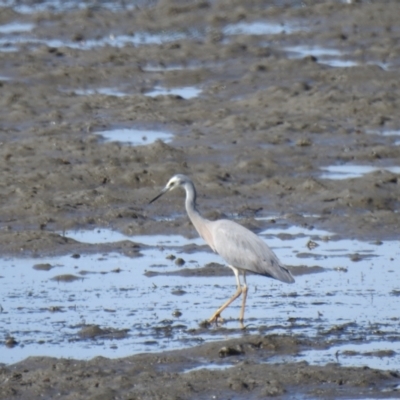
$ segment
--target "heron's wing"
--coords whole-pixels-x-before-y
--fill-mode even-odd
[[[210,230],[212,233],[214,245],[217,253],[221,255],[229,265],[248,271],[271,277],[284,282],[291,283],[295,281],[288,270],[279,260],[275,254],[262,239],[246,228],[232,221],[226,220],[219,220],[211,223]]]

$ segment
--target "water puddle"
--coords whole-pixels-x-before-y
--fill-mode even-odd
[[[49,11],[56,14],[62,12],[80,9],[83,10],[93,8],[93,3],[74,0],[65,1],[63,0],[45,0],[29,2],[23,2],[16,0],[2,0],[0,3],[1,6],[9,7],[18,12],[24,14],[33,14],[37,12]],[[130,4],[125,2],[105,1],[101,1],[96,7],[113,11],[132,10],[140,5],[142,6],[150,2],[141,0],[136,0]]]
[[[211,371],[225,370],[234,366],[234,364],[223,363],[221,364],[210,363],[206,363],[199,366],[189,368],[183,371],[185,373],[193,372],[194,371],[198,371],[204,369]]]
[[[343,68],[355,67],[355,66],[359,65],[357,62],[349,60],[333,59],[329,59],[331,60],[323,60],[319,61],[320,63],[328,65],[332,67]]]
[[[276,35],[284,33],[288,33],[289,34],[299,30],[300,29],[288,24],[271,23],[263,21],[257,21],[253,22],[241,22],[233,24],[230,24],[223,28],[223,34],[228,35]]]
[[[10,35],[0,39],[0,45],[4,46],[7,45],[18,49],[18,45],[24,44],[37,45],[44,45],[55,48],[66,47],[81,50],[90,50],[101,47],[108,46],[121,48],[127,45],[137,46],[154,44],[157,45],[179,40],[189,39],[194,36],[190,33],[174,32],[165,32],[157,33],[141,32],[131,35],[112,35],[98,39],[88,39],[80,41],[74,41],[58,39],[45,39],[32,36],[11,35],[11,34],[21,32],[26,32],[28,29],[17,31],[11,29],[17,29],[18,27],[11,26],[9,29],[7,25],[3,25],[5,34],[6,33]],[[23,23],[18,25],[22,25],[21,30],[24,26]],[[30,24],[26,24],[27,28]]]
[[[107,141],[115,141],[132,145],[137,146],[143,145],[147,145],[153,143],[157,140],[161,140],[166,143],[170,142],[174,136],[168,133],[157,131],[134,129],[115,129],[106,131],[94,132],[104,138]]]
[[[356,364],[360,366],[367,366],[371,368],[386,370],[394,369],[394,359],[400,362],[400,354],[398,354],[400,347],[400,341],[381,343],[377,341],[369,343],[362,343],[344,344],[336,345],[324,350],[309,350],[301,353],[296,359],[299,362],[305,360],[311,364],[324,365],[330,363],[339,363],[345,367],[350,367]]]
[[[179,96],[185,99],[191,99],[197,97],[203,91],[199,88],[192,86],[187,87],[168,88],[160,87],[156,87],[151,91],[143,94],[150,97],[154,97],[162,95],[168,95]],[[119,90],[115,88],[98,88],[94,89],[74,89],[73,92],[77,95],[89,96],[94,95],[101,95],[121,97],[129,96],[130,94]]]
[[[191,70],[195,70],[203,68],[214,69],[220,65],[215,62],[190,62],[183,64],[171,64],[167,65],[162,63],[160,64],[148,64],[141,67],[144,72],[157,72],[155,73],[174,71]]]
[[[168,65],[170,66],[162,65],[145,65],[147,66],[143,66],[142,69],[145,72],[159,72],[178,71],[188,69],[192,69],[194,68],[186,67],[185,67],[181,65]]]
[[[0,40],[0,51],[3,52],[14,52],[18,51],[18,48],[9,44],[8,42],[1,39]]]
[[[367,130],[366,133],[369,134],[373,134],[382,136],[387,137],[393,137],[400,136],[400,130]],[[400,141],[397,141],[393,144],[397,145],[400,145]]]
[[[0,25],[0,51],[5,52],[13,52],[18,51],[18,47],[16,45],[22,37],[17,34],[29,32],[33,29],[35,25],[31,23],[17,22],[15,21],[10,23]],[[11,36],[15,34],[17,36]]]
[[[10,22],[12,23],[4,24],[0,25],[0,34],[9,34],[14,33],[27,32],[31,31],[34,27],[34,24],[30,23],[18,22]]]
[[[106,38],[85,40],[78,43],[66,43],[64,46],[78,48],[84,50],[92,50],[90,49],[106,46],[111,46],[121,48],[127,45],[132,45],[136,46],[143,45],[149,45],[154,44],[159,45],[161,44],[179,40],[189,39],[189,34],[178,32],[164,32],[158,33],[140,32],[133,35],[111,35]]]
[[[199,96],[202,91],[202,90],[198,88],[193,86],[188,87],[174,88],[156,87],[151,91],[144,94],[151,97],[154,97],[162,95],[170,95],[179,96],[185,99],[190,99]]]
[[[102,95],[120,97],[124,97],[129,95],[129,94],[122,92],[117,89],[113,88],[97,88],[95,89],[77,89],[73,90],[74,93],[78,95],[90,96],[91,95]]]
[[[297,226],[292,226],[284,230],[281,228],[269,228],[266,230],[259,233],[261,235],[277,235],[275,236],[282,235],[299,236],[318,237],[322,238],[327,237],[332,237],[336,235],[328,231],[314,228],[310,229],[305,227]],[[263,218],[258,218],[256,219],[260,220]],[[314,215],[309,217],[315,217]]]
[[[100,243],[113,243],[121,241],[128,240],[148,246],[157,247],[157,246],[168,247],[180,247],[192,244],[203,245],[204,241],[198,237],[192,239],[188,239],[179,235],[141,235],[129,236],[114,230],[104,228],[91,230],[80,230],[63,232],[62,235],[73,239],[82,243],[87,243],[91,244]]]
[[[302,58],[310,56],[316,57],[319,63],[325,64],[334,67],[353,67],[358,65],[358,63],[354,61],[343,59],[347,55],[342,52],[336,49],[327,48],[318,46],[308,46],[300,45],[298,46],[285,47],[285,51],[289,52],[289,57],[295,59]]]
[[[385,170],[391,172],[395,174],[400,174],[400,167],[396,166],[388,167],[376,167],[365,165],[334,165],[336,166],[321,167],[322,170],[326,171],[319,176],[323,179],[332,179],[337,180],[346,179],[357,178],[361,177],[366,174],[381,170]]]
[[[104,254],[87,254],[37,258],[2,258],[0,265],[0,338],[13,337],[17,343],[11,348],[3,348],[1,362],[13,363],[34,355],[88,359],[100,355],[113,358],[139,353],[175,349],[215,340],[242,335],[237,320],[240,308],[240,300],[226,310],[224,329],[199,329],[199,323],[208,318],[235,290],[235,280],[232,273],[225,276],[201,274],[186,275],[181,272],[188,269],[197,272],[204,270],[203,266],[212,262],[223,263],[219,256],[201,247],[204,243],[201,238],[190,239],[179,236],[129,236],[107,229],[68,231],[63,235],[85,243],[110,243],[129,240],[146,246],[140,249],[141,257],[131,258],[116,251]],[[373,348],[382,349],[390,348],[393,336],[398,332],[398,311],[400,307],[400,270],[396,262],[400,255],[400,241],[373,243],[351,240],[337,240],[332,232],[293,226],[285,230],[277,228],[265,230],[261,234],[285,264],[307,270],[317,266],[324,268],[324,273],[302,273],[296,276],[296,284],[290,285],[250,275],[248,279],[249,291],[246,319],[249,324],[249,332],[287,333],[340,339],[359,355],[350,357],[343,346],[339,351],[345,356],[338,359],[349,365],[370,365],[371,356],[366,354],[369,349],[351,346],[351,340],[361,338]],[[336,348],[328,352],[304,352],[304,360],[323,363],[327,356],[336,353]],[[101,331],[122,332],[126,334],[97,335],[89,339],[82,336],[82,330],[92,326],[100,327]],[[400,364],[400,354],[385,357],[384,369],[392,369]],[[174,262],[181,257],[183,265]]]
[[[398,353],[400,346],[399,340],[393,342],[385,341],[381,344],[378,339],[377,341],[364,343],[357,343],[357,342],[334,345],[326,349],[318,350],[314,349],[302,351],[294,355],[280,355],[268,358],[263,362],[268,364],[281,363],[296,363],[305,361],[309,364],[316,365],[339,364],[343,367],[354,367],[354,366],[385,370],[398,370],[398,365],[396,365],[400,360],[400,356]]]

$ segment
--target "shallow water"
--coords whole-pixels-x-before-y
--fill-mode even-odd
[[[73,92],[78,95],[88,96],[93,95],[99,94],[102,95],[111,96],[122,97],[129,96],[129,94],[121,91],[115,88],[98,88],[94,89],[74,89]]]
[[[316,57],[319,63],[328,65],[332,67],[338,67],[342,68],[349,67],[353,67],[358,65],[358,63],[354,61],[346,59],[347,55],[339,50],[337,49],[328,48],[317,46],[298,45],[298,46],[285,47],[285,51],[289,52],[289,56],[292,58],[303,58],[309,56]]]
[[[150,97],[154,97],[162,95],[170,95],[179,96],[185,99],[190,99],[199,96],[202,90],[198,88],[193,86],[168,88],[156,86],[154,89],[143,94]],[[96,88],[94,89],[74,89],[73,92],[78,95],[89,96],[98,94],[102,95],[111,96],[121,97],[130,96],[131,94],[123,92],[116,88]]]
[[[113,130],[94,132],[99,135],[108,141],[115,141],[132,145],[138,146],[143,145],[147,145],[153,143],[157,140],[161,140],[166,143],[172,140],[173,135],[169,133],[157,131],[134,129],[113,129]]]
[[[367,130],[366,133],[370,134],[374,134],[384,136],[400,136],[400,130]]]
[[[400,167],[396,166],[381,167],[377,167],[365,165],[354,165],[349,164],[345,165],[337,165],[320,168],[325,171],[320,176],[321,178],[326,179],[333,179],[337,180],[344,179],[357,178],[361,177],[366,174],[381,170],[385,170],[396,174],[400,174]]]
[[[201,365],[192,368],[188,368],[182,372],[187,373],[200,370],[205,369],[212,371],[223,370],[227,369],[233,366],[234,366],[234,364],[226,363],[217,364],[213,363],[205,363]]]
[[[14,22],[9,23],[0,25],[0,34],[7,34],[21,32],[26,32],[30,31],[34,28],[34,24],[30,23],[26,23],[14,21]]]
[[[224,314],[228,331],[213,327],[208,330],[198,330],[198,324],[209,317],[236,289],[233,275],[218,277],[186,277],[178,275],[159,275],[147,277],[146,272],[168,272],[199,268],[210,262],[222,262],[218,255],[202,250],[186,254],[183,247],[188,244],[203,245],[201,238],[189,239],[179,236],[126,236],[110,230],[101,229],[92,231],[66,232],[66,236],[88,243],[102,243],[129,240],[149,246],[141,250],[142,257],[130,258],[115,252],[106,254],[86,255],[74,258],[70,255],[51,258],[3,258],[0,268],[1,337],[13,336],[19,345],[4,349],[0,362],[13,363],[32,355],[44,355],[87,359],[99,355],[107,357],[120,357],[140,352],[180,348],[202,342],[241,335],[237,320],[241,301],[233,304]],[[286,230],[270,229],[260,233],[286,265],[321,266],[325,272],[297,276],[295,285],[287,285],[268,279],[249,275],[248,282],[250,286],[246,314],[248,330],[258,332],[303,334],[311,337],[321,335],[328,338],[346,341],[347,348],[357,351],[359,344],[363,344],[362,353],[356,356],[344,356],[338,360],[348,365],[374,365],[380,358],[362,354],[367,351],[384,350],[400,342],[398,337],[400,300],[400,271],[396,263],[400,253],[400,242],[390,241],[377,244],[351,240],[336,240],[335,235],[327,231],[311,230],[295,226]],[[84,339],[77,335],[84,325],[98,324],[101,328],[128,329],[127,336],[119,339],[113,336]],[[337,345],[327,350],[306,352],[298,356],[312,363],[324,363],[336,355]],[[390,357],[385,357],[382,368],[392,369],[400,364],[400,351]],[[73,282],[63,282],[52,278],[69,273],[79,278]],[[179,267],[167,256],[171,254],[184,260],[186,265]],[[33,269],[34,264],[49,264],[54,267],[47,271]],[[307,246],[311,238],[318,246],[311,251]],[[183,314],[178,318],[174,316],[177,309]]]
[[[153,33],[147,32],[139,32],[133,35],[112,35],[97,39],[88,39],[80,41],[76,41],[64,40],[56,38],[38,38],[34,36],[10,35],[14,33],[26,32],[28,29],[23,30],[24,26],[29,27],[29,24],[16,24],[12,23],[10,27],[3,25],[4,33],[9,35],[0,39],[0,45],[3,46],[1,50],[5,49],[5,45],[12,45],[13,51],[18,51],[18,45],[24,44],[28,44],[32,46],[43,45],[50,47],[60,48],[64,47],[82,50],[91,50],[100,47],[109,46],[121,48],[127,45],[139,46],[142,45],[160,44],[178,40],[188,39],[194,35],[192,33],[172,32]],[[17,30],[20,25],[20,30]],[[1,25],[0,32],[1,34]]]
[[[180,65],[175,65],[177,64],[171,65],[153,65],[149,64],[142,67],[142,70],[146,72],[159,72],[176,71],[185,70],[196,69],[200,67],[197,65],[184,65],[186,66]]]
[[[316,57],[318,63],[337,68],[345,68],[356,67],[364,64],[364,63],[350,59],[351,55],[338,49],[324,47],[316,45],[299,45],[286,47],[284,49],[288,54],[290,58],[294,59],[303,58],[311,56]],[[378,66],[384,70],[389,70],[393,67],[391,64],[377,60],[364,62],[365,64],[370,65]]]
[[[65,47],[82,50],[91,50],[99,47],[108,46],[121,48],[127,45],[137,46],[146,45],[159,45],[165,43],[181,40],[190,40],[194,38],[199,39],[205,37],[205,33],[196,30],[155,32],[141,31],[130,34],[109,35],[104,37],[92,39],[87,39],[79,41],[72,41],[67,39],[51,38],[39,38],[32,35],[23,34],[29,32],[36,26],[31,23],[24,23],[15,21],[5,25],[0,25],[0,32],[7,36],[0,38],[1,51],[18,51],[18,46],[28,44],[32,46],[39,45],[44,45],[59,48]],[[286,24],[272,23],[264,21],[255,21],[253,22],[241,22],[228,25],[222,29],[223,34],[228,36],[233,35],[275,35],[285,33],[290,34],[300,29],[291,24]]]
[[[302,352],[296,358],[297,361],[306,361],[312,364],[316,364],[339,363],[343,366],[349,367],[356,365],[363,365],[378,369],[392,369],[396,367],[390,354],[394,353],[398,353],[400,349],[400,345],[399,341],[391,342],[381,342],[377,341],[370,343],[370,342],[358,344],[356,343],[348,344],[346,343],[333,346],[326,350],[309,350]],[[399,361],[400,355],[396,354],[394,358]]]
[[[230,24],[223,28],[223,33],[226,35],[275,35],[283,33],[292,33],[300,29],[290,24],[284,24],[274,23],[263,21],[255,21],[253,22],[239,22],[234,24]]]
[[[156,87],[151,91],[144,94],[151,97],[155,97],[161,95],[170,95],[179,96],[185,99],[189,99],[197,97],[202,91],[202,90],[196,87],[192,86],[191,86],[186,87],[167,88],[161,87]]]
[[[87,2],[79,0],[43,0],[39,2],[23,2],[16,0],[1,0],[0,5],[3,6],[11,7],[16,11],[25,14],[29,14],[40,11],[50,11],[56,13],[64,12],[69,10],[82,9],[89,9],[95,5],[91,2]],[[128,10],[133,9],[138,6],[142,6],[145,4],[151,5],[152,1],[148,1],[136,0],[130,3],[125,2],[105,1],[103,0],[100,7],[111,10]]]

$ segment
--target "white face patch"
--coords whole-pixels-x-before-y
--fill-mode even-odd
[[[177,174],[179,175],[175,175],[171,178],[170,179],[167,184],[166,187],[167,190],[172,190],[182,185],[185,185],[187,182],[187,177],[183,176],[185,175],[181,175]]]
[[[178,186],[179,182],[176,178],[171,178],[169,182],[167,183],[167,187],[170,191],[171,190]]]

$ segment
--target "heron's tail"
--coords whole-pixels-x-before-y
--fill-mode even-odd
[[[280,265],[274,276],[274,278],[286,283],[288,283],[290,284],[295,282],[295,280],[290,272],[287,267]]]

